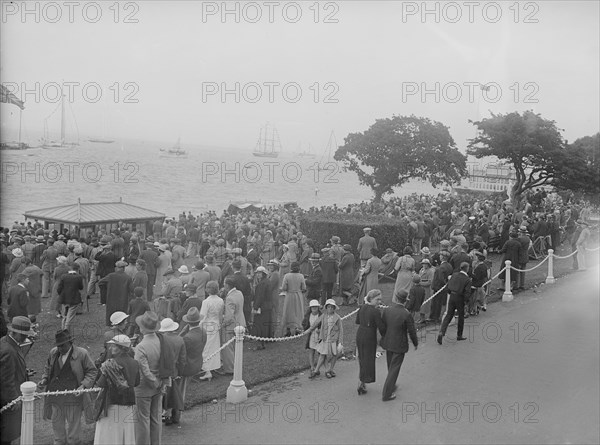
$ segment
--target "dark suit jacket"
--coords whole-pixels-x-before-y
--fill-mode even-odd
[[[80,304],[82,302],[80,290],[83,289],[83,277],[79,274],[68,273],[61,276],[57,289],[59,296],[58,302],[61,304],[72,306]]]
[[[206,344],[206,334],[203,329],[200,327],[189,330],[183,337],[183,340],[185,345],[186,357],[186,364],[181,373],[182,376],[192,376],[198,374],[202,369],[203,356],[202,358],[203,350]]]
[[[407,353],[409,348],[408,336],[415,347],[419,344],[415,329],[413,317],[403,305],[393,304],[384,310],[382,318],[383,322],[381,345],[387,351],[398,353]]]
[[[450,279],[447,284],[448,292],[452,295],[462,296],[465,301],[470,297],[471,291],[472,281],[470,277],[461,272],[455,272]]]
[[[146,249],[141,251],[138,257],[146,262],[146,273],[150,276],[156,276],[156,268],[155,263],[158,257],[157,252],[152,249]]]
[[[500,251],[504,254],[501,267],[504,267],[504,261],[509,260],[511,261],[512,266],[517,267],[520,262],[520,250],[522,249],[521,244],[518,239],[510,238],[504,245]]]
[[[21,395],[20,389],[20,385],[28,380],[26,369],[25,359],[21,349],[11,337],[7,335],[0,339],[0,405],[3,406]],[[21,433],[21,408],[4,412],[0,417],[0,434],[3,441],[9,442],[19,437]]]
[[[96,253],[95,259],[98,263],[96,270],[97,275],[102,278],[115,271],[116,256],[112,251],[108,250],[104,250]]]
[[[27,309],[29,301],[29,297],[27,289],[18,284],[9,288],[8,297],[7,301],[9,306],[7,312],[8,317],[10,321],[14,317],[19,316],[23,316],[27,317],[28,313]]]

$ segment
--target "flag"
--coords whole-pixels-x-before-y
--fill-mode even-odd
[[[7,89],[4,85],[0,85],[1,89],[0,94],[0,102],[13,104],[17,106],[22,110],[24,110],[24,102],[16,97],[16,96]]]

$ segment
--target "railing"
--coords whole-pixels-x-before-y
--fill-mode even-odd
[[[231,403],[241,403],[247,400],[247,389],[242,378],[243,356],[243,344],[244,338],[264,342],[280,342],[294,340],[308,334],[307,332],[288,337],[274,338],[257,337],[246,333],[244,327],[238,325],[234,330],[235,336],[225,343],[217,350],[203,360],[205,363],[235,341],[235,357],[233,378],[227,391],[226,402]],[[33,382],[24,382],[20,387],[22,395],[0,408],[0,414],[22,401],[22,416],[21,443],[26,445],[33,444],[34,404],[35,398],[72,394],[78,395],[88,392],[99,392],[100,388],[93,388],[77,390],[45,392],[36,393],[37,385]],[[503,272],[505,272],[505,290],[502,298],[503,302],[513,301],[513,295],[511,289],[511,270],[518,272],[530,272],[548,262],[548,268],[546,284],[555,284],[554,269],[554,259],[562,260],[567,259],[578,253],[578,249],[565,256],[555,255],[553,250],[549,249],[548,254],[542,261],[531,268],[523,270],[518,269],[511,265],[511,260],[505,260],[505,267],[483,284],[484,287],[489,284]],[[423,306],[430,301],[441,292],[447,286],[444,286],[423,302]],[[357,313],[360,307],[340,318],[345,320]],[[600,247],[597,247],[586,251],[598,251]]]

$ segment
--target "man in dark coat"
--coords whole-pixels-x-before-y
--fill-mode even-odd
[[[21,316],[27,317],[28,315],[29,293],[27,289],[29,282],[27,275],[20,273],[17,277],[17,284],[9,288],[7,301],[8,305],[7,315],[10,322],[14,317]]]
[[[9,334],[0,339],[0,405],[4,406],[21,395],[20,385],[28,380],[24,355],[20,346],[29,336],[34,336],[35,332],[31,330],[31,321],[26,317],[19,316],[12,319],[12,324],[8,328]],[[0,415],[0,439],[2,444],[9,444],[21,435],[21,425],[22,409],[20,401]]]
[[[333,298],[333,288],[339,269],[338,264],[331,250],[326,248],[322,250],[323,258],[320,263],[322,272],[322,288],[323,288],[321,304],[323,304],[328,299]]]
[[[100,281],[111,273],[113,273],[115,269],[116,256],[112,251],[110,245],[106,241],[102,241],[101,243],[102,250],[97,253],[94,259],[98,262],[96,269],[96,274]],[[106,287],[102,288],[100,285],[100,304],[105,306],[107,298]]]
[[[519,268],[520,254],[521,248],[521,244],[517,238],[518,236],[517,232],[511,232],[509,236],[509,240],[505,243],[501,250],[504,255],[503,255],[501,264],[501,268],[504,268],[505,262],[506,260],[510,260],[512,266]],[[505,270],[499,275],[499,279],[502,280],[502,285],[498,290],[504,291]],[[518,273],[514,271],[511,271],[511,286],[515,282],[517,278],[514,274]]]
[[[62,275],[57,287],[57,292],[59,295],[58,303],[63,305],[62,313],[64,314],[62,325],[62,329],[69,329],[75,317],[78,306],[82,303],[81,290],[84,289],[84,280],[80,273],[80,268],[79,264],[75,263],[71,266],[71,270],[66,274]]]
[[[103,278],[99,282],[100,289],[105,288],[106,296],[106,316],[105,321],[107,326],[111,326],[110,317],[115,311],[127,312],[128,308],[129,302],[133,295],[133,282],[130,276],[123,272],[128,263],[119,260],[116,264],[116,270]]]
[[[384,309],[382,317],[383,325],[381,332],[382,336],[380,345],[386,350],[386,354],[388,369],[388,374],[383,388],[382,399],[384,401],[392,400],[396,398],[395,392],[397,379],[405,356],[409,348],[409,336],[415,350],[418,348],[418,340],[413,318],[405,307],[408,295],[407,291],[401,290],[399,293],[393,296],[392,305]]]
[[[207,337],[205,332],[200,325],[201,317],[199,310],[195,307],[191,307],[188,311],[181,319],[188,324],[189,328],[186,332],[182,331],[183,340],[185,345],[186,355],[186,363],[181,373],[183,380],[183,389],[182,394],[184,404],[189,379],[198,374],[202,371],[203,359],[203,351],[206,344]]]
[[[441,261],[440,265],[436,268],[431,286],[433,293],[435,293],[446,285],[448,281],[448,277],[452,275],[453,271],[453,267],[448,262],[450,255],[448,251],[442,251],[439,256]],[[442,306],[446,304],[448,292],[446,287],[433,298],[431,303],[430,318],[433,322],[437,323],[440,319]]]
[[[148,242],[147,244],[148,248],[145,249],[140,252],[139,259],[144,260],[146,264],[145,269],[148,278],[147,283],[147,300],[151,301],[153,297],[153,286],[156,280],[156,265],[158,257],[158,252],[154,248],[152,243]]]
[[[234,280],[235,284],[235,288],[243,293],[244,299],[244,303],[243,308],[244,316],[246,320],[250,320],[252,308],[252,304],[253,294],[251,284],[246,275],[241,272],[241,260],[236,258],[231,265],[234,272],[232,276]]]
[[[314,300],[321,301],[322,283],[322,272],[320,264],[320,254],[314,252],[309,259],[311,266],[311,273],[307,276],[305,281],[307,289],[307,300]]]
[[[460,272],[454,272],[447,284],[447,288],[449,295],[447,311],[442,323],[437,339],[438,343],[441,345],[448,326],[454,315],[455,310],[458,310],[457,341],[466,340],[466,337],[463,337],[464,319],[464,305],[469,299],[471,292],[472,280],[468,274],[470,266],[468,262],[463,262],[460,266]]]

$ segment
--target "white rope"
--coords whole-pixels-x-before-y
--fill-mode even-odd
[[[292,340],[303,337],[303,336],[307,334],[307,332],[306,331],[299,334],[293,336],[281,337],[274,338],[268,337],[270,338],[260,337],[254,336],[249,334],[245,334],[244,336],[249,339],[258,341],[267,342],[278,342]]]
[[[207,362],[224,349],[230,344],[234,341],[235,341],[235,337],[233,337],[225,343],[217,350],[208,356],[206,357],[208,358],[203,359],[203,363],[205,363]]]
[[[0,413],[2,413],[10,408],[14,405],[15,405],[22,400],[23,396],[20,396],[18,397],[7,404],[1,408],[0,409]]]
[[[539,267],[543,264],[548,260],[549,256],[546,256],[542,261],[535,266],[529,269],[522,270],[516,268],[511,265],[511,269],[512,269],[518,272],[529,272],[534,270]]]
[[[600,250],[600,246],[592,249],[586,248],[585,249],[585,250],[590,251],[596,251]]]
[[[553,254],[553,257],[556,259],[567,259],[576,254],[577,253],[577,249],[570,254],[562,257],[555,254]]]

